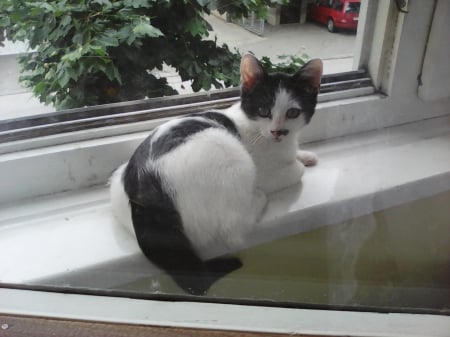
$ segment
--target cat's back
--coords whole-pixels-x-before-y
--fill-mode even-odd
[[[143,205],[159,203],[165,204],[170,197],[170,191],[180,195],[183,185],[191,184],[192,180],[201,179],[205,181],[209,177],[217,179],[224,167],[230,167],[243,160],[247,166],[249,158],[248,154],[241,142],[238,130],[234,122],[223,113],[215,111],[199,113],[173,119],[157,127],[137,148],[128,162],[113,175],[113,179],[121,179],[127,194],[134,201]]]
[[[221,112],[209,112],[194,114],[171,120],[157,128],[148,138],[143,144],[149,146],[149,154],[150,158],[153,162],[168,159],[166,157],[171,155],[173,151],[178,151],[185,150],[194,143],[199,146],[206,146],[209,144],[213,146],[219,142],[229,142],[233,143],[240,138],[238,131],[233,121]],[[207,133],[211,139],[206,140],[205,133]]]
[[[212,193],[211,188],[217,189],[217,185],[228,171],[238,171],[246,167],[253,166],[253,162],[241,141],[239,133],[233,121],[220,112],[207,112],[187,116],[170,122],[155,131],[147,140],[148,151],[149,155],[145,162],[147,167],[157,172],[164,179],[168,187],[176,190],[176,195],[182,195],[184,186],[187,190],[192,184],[198,184],[194,190],[204,194]],[[133,156],[129,163],[133,163]]]

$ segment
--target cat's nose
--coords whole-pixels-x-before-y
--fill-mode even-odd
[[[280,137],[278,136],[287,135],[289,132],[289,130],[285,129],[281,129],[279,130],[272,130],[270,131],[272,135],[276,138]]]

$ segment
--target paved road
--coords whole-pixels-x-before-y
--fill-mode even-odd
[[[212,15],[207,18],[214,30],[211,36],[216,36],[219,42],[227,43],[231,47],[236,47],[242,52],[251,51],[259,57],[266,56],[273,58],[283,54],[301,54],[305,53],[312,57],[319,57],[325,59],[348,58],[353,56],[356,33],[352,32],[347,32],[329,33],[325,26],[319,25],[314,23],[298,24],[290,24],[275,26],[265,25],[263,36],[259,36],[245,30],[236,24],[228,23],[221,19]]]

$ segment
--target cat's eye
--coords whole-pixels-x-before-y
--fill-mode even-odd
[[[271,113],[270,109],[264,107],[260,107],[258,110],[258,115],[261,117],[265,118],[269,118],[271,117]]]
[[[296,118],[300,115],[301,111],[300,109],[296,108],[291,108],[286,111],[286,118],[292,119]]]

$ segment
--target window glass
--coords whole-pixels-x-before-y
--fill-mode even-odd
[[[176,93],[182,94],[219,89],[225,86],[235,86],[239,84],[238,57],[224,56],[230,53],[244,53],[251,50],[259,59],[268,57],[273,64],[291,62],[293,56],[299,65],[310,58],[318,57],[324,59],[324,72],[328,74],[355,70],[354,59],[357,21],[352,22],[352,26],[336,27],[336,34],[329,33],[320,13],[316,13],[317,5],[310,1],[290,1],[267,9],[262,0],[259,8],[244,19],[237,14],[231,17],[229,12],[222,12],[223,5],[221,1],[210,3],[211,13],[200,10],[194,13],[178,6],[166,11],[151,9],[148,16],[143,3],[133,6],[124,1],[112,3],[108,1],[88,1],[82,6],[69,1],[39,2],[35,5],[28,3],[29,9],[17,4],[14,11],[7,0],[1,9],[6,19],[1,22],[4,41],[0,48],[0,69],[2,77],[0,88],[0,119],[4,120],[48,113],[59,110],[164,96]],[[166,34],[168,39],[181,39],[184,34],[195,35],[187,43],[193,47],[181,50],[178,43],[169,44],[157,34]],[[175,19],[163,21],[164,15],[179,15],[180,20],[192,14],[191,26],[179,26]],[[228,48],[208,52],[216,38],[218,47],[225,43]],[[137,41],[146,34],[155,41],[144,45]],[[197,50],[197,38],[211,42]],[[33,55],[26,63],[19,64],[18,58]],[[169,32],[162,22],[173,22]],[[156,49],[161,57],[151,56]],[[27,23],[18,30],[17,25],[21,23]],[[176,2],[166,2],[175,7]],[[266,18],[259,20],[259,14]],[[28,28],[35,23],[35,29]],[[42,25],[47,20],[50,24]],[[178,56],[184,54],[186,59]]]
[[[134,130],[85,140],[83,132],[77,142],[38,147],[0,155],[0,257],[0,287],[174,301],[190,301],[304,308],[447,315],[450,311],[450,271],[448,129],[448,99],[425,103],[417,97],[417,77],[429,36],[430,18],[439,14],[430,3],[413,2],[407,16],[392,16],[389,24],[405,22],[401,37],[394,35],[392,44],[400,48],[382,51],[394,62],[385,66],[396,73],[396,95],[364,96],[323,104],[305,129],[312,127],[326,135],[318,141],[300,145],[310,152],[297,152],[298,138],[293,139],[287,160],[280,149],[291,131],[278,125],[296,120],[307,125],[306,107],[315,104],[319,64],[294,78],[308,84],[299,99],[288,95],[288,89],[300,83],[274,87],[257,96],[258,109],[240,125],[215,112],[174,120],[150,133],[171,112],[205,105],[185,97],[172,106],[157,95],[157,117],[138,134]],[[211,25],[212,33],[197,40],[224,43],[241,51],[251,50],[257,58],[293,55],[297,59],[322,58],[326,75],[354,70],[353,57],[356,38],[362,27],[338,27],[338,23],[358,22],[359,2],[292,1],[287,8],[268,9],[266,22],[250,14],[245,20],[214,10],[202,19],[193,15],[192,27],[173,24],[177,30],[189,29],[194,33]],[[232,71],[212,80],[195,62],[185,63],[178,74],[174,66],[165,63],[140,74],[135,64],[147,65],[150,53],[163,53],[169,58],[187,58],[186,49],[173,50],[161,43],[143,55],[126,38],[159,33],[148,22],[158,22],[158,17],[134,17],[134,10],[147,1],[123,1],[128,25],[99,35],[66,32],[81,46],[59,57],[82,67],[80,73],[90,74],[90,59],[81,63],[84,39],[96,41],[89,45],[103,62],[103,82],[89,82],[73,88],[84,98],[114,110],[150,97],[150,91],[126,97],[108,79],[110,59],[121,55],[114,47],[105,54],[100,44],[115,45],[125,38],[125,54],[137,62],[124,64],[121,79],[137,86],[150,73],[165,94],[213,90],[203,83],[232,81]],[[57,125],[73,123],[67,114],[79,114],[94,124],[98,121],[89,115],[90,108],[58,112],[56,106],[45,106],[18,82],[20,69],[15,56],[33,52],[36,64],[40,58],[33,41],[13,42],[5,39],[0,54],[0,116],[6,120],[38,113]],[[34,11],[54,11],[59,23],[49,22],[58,32],[73,20],[96,20],[122,1],[91,0],[94,11],[84,17],[79,2],[60,1],[75,7],[73,16],[64,15],[66,7],[52,7],[55,2],[35,2]],[[265,78],[256,62],[248,61],[242,77],[248,97]],[[256,225],[240,236],[226,224],[246,215],[258,203],[262,213],[249,224]],[[211,238],[197,224],[204,213],[211,215],[210,225],[230,241]],[[265,186],[282,182],[294,171],[296,180],[265,194],[248,181]],[[347,4],[339,20],[322,15],[332,4]],[[44,38],[50,57],[47,68],[58,62],[58,50]],[[132,158],[117,180],[109,180],[115,169]],[[224,58],[213,50],[212,68],[219,69]],[[57,81],[70,83],[72,70],[65,68]],[[194,176],[190,167],[206,163],[212,165]],[[221,192],[231,187],[241,191],[221,200]],[[271,105],[285,108],[285,116],[272,115]],[[286,164],[268,178],[256,174]],[[264,136],[257,127],[265,122],[274,123]],[[161,270],[161,264],[176,265],[173,275]],[[117,189],[119,198],[111,198],[108,181]],[[133,122],[134,111],[125,111],[122,117]],[[193,80],[186,80],[189,71],[203,75]],[[30,125],[35,135],[41,135],[41,125]],[[101,32],[109,14],[95,26]],[[114,106],[106,105],[109,96],[117,98]],[[149,222],[152,233],[136,222]],[[190,221],[190,228],[182,226],[181,217]],[[194,135],[208,139],[193,144]],[[252,203],[241,196],[250,190]],[[154,173],[148,180],[138,181],[150,171]],[[205,55],[205,50],[196,49],[193,56]],[[0,125],[0,133],[9,131],[6,123]],[[322,80],[322,89],[335,85]],[[356,80],[346,73],[346,84]],[[218,183],[210,190],[205,181]],[[214,222],[220,212],[224,223]],[[173,40],[183,39],[182,34],[173,34]],[[262,150],[259,157],[255,155],[257,144]],[[146,251],[146,241],[156,249]],[[164,133],[172,127],[172,138]],[[106,96],[93,95],[101,89]],[[163,167],[170,159],[177,163]],[[277,82],[287,79],[276,74]],[[116,210],[124,217],[113,217]],[[165,239],[171,243],[160,248]],[[379,34],[373,40],[385,40]],[[287,13],[299,9],[295,16]],[[281,23],[282,19],[298,23]],[[426,63],[434,62],[431,54]]]
[[[348,2],[346,8],[346,13],[359,13],[360,5],[360,3],[358,2]]]
[[[343,3],[340,1],[335,1],[333,7],[336,10],[341,11],[343,8]]]

